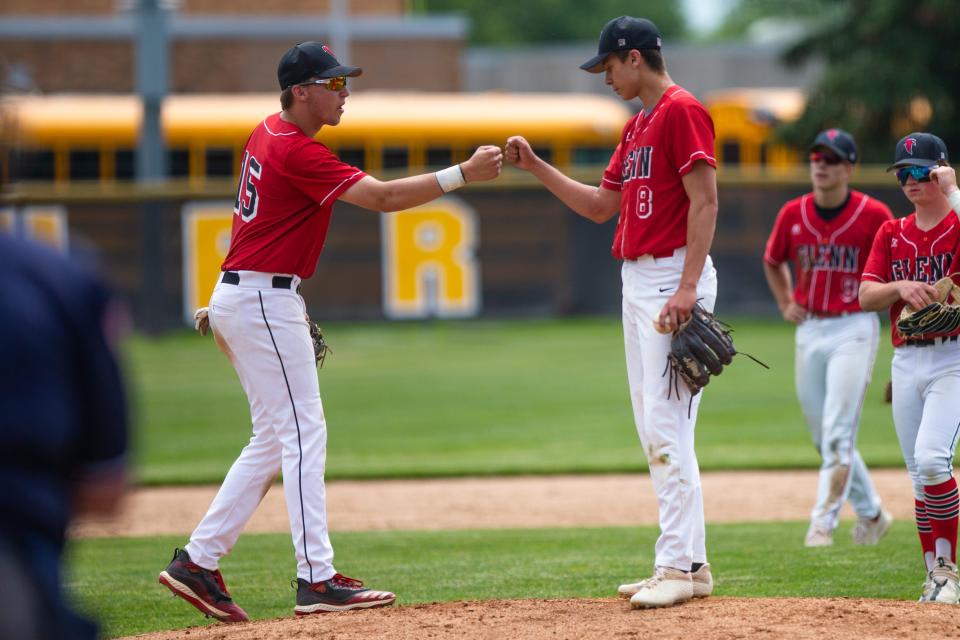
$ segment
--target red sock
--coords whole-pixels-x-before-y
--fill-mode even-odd
[[[951,477],[948,481],[935,485],[923,487],[925,498],[924,503],[926,514],[929,519],[932,540],[935,548],[936,540],[942,538],[948,541],[951,547],[950,552],[950,561],[956,565],[956,549],[958,530],[958,514],[960,514],[960,498],[958,498],[958,487],[955,479]]]
[[[918,532],[925,564],[926,562],[926,554],[929,553],[933,556],[935,556],[934,540],[929,519],[926,510],[924,502],[915,499],[915,513]]]

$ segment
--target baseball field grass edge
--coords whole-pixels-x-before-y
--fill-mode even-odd
[[[337,570],[365,581],[372,588],[396,591],[399,605],[442,601],[537,598],[614,597],[618,584],[648,576],[653,562],[652,551],[657,534],[656,528],[616,528],[334,533]],[[708,542],[718,595],[746,597],[858,597],[915,600],[923,578],[914,524],[898,521],[878,546],[854,546],[850,534],[852,523],[845,521],[837,532],[833,547],[808,549],[801,546],[807,523],[791,523],[718,525],[708,527]],[[175,599],[156,581],[182,537],[85,539],[71,544],[67,588],[85,609],[96,614],[111,637],[206,624],[204,618],[185,602]],[[245,535],[220,567],[235,599],[254,620],[291,616],[295,593],[288,584],[296,574],[288,534],[254,535]]]

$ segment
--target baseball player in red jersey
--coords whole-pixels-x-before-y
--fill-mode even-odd
[[[339,160],[327,147],[313,138],[323,126],[339,124],[348,95],[347,78],[360,75],[362,69],[341,65],[327,46],[317,42],[298,43],[283,55],[278,68],[282,112],[267,117],[256,127],[245,145],[230,248],[209,305],[209,321],[217,342],[236,369],[250,405],[254,433],[227,475],[221,488],[184,549],[175,551],[173,561],[160,575],[160,582],[205,614],[227,622],[247,620],[246,613],[232,601],[218,569],[220,559],[230,551],[259,502],[281,471],[297,563],[296,614],[385,606],[396,600],[393,593],[365,588],[360,581],[339,574],[334,567],[326,519],[324,478],[326,447],[326,426],[305,304],[298,292],[301,280],[313,275],[324,243],[334,202],[339,199],[375,211],[398,211],[422,204],[468,182],[492,179],[500,173],[501,151],[497,146],[480,147],[468,161],[438,172],[382,182]]]
[[[764,254],[764,269],[769,286],[785,320],[796,324],[795,381],[799,401],[814,442],[822,459],[816,500],[804,545],[810,547],[831,545],[843,503],[848,498],[859,519],[853,533],[855,544],[874,544],[888,531],[893,517],[883,508],[855,443],[863,400],[871,377],[879,341],[879,321],[876,313],[861,311],[857,297],[861,273],[878,227],[893,217],[887,206],[848,186],[858,155],[853,137],[839,129],[829,129],[818,134],[810,148],[810,172],[813,191],[785,204],[778,214]]]
[[[713,582],[706,556],[703,504],[698,464],[694,448],[694,429],[701,393],[691,399],[685,387],[671,399],[668,377],[664,375],[672,330],[688,319],[697,299],[711,312],[716,299],[717,279],[709,254],[716,222],[717,206],[713,123],[707,111],[691,94],[670,80],[660,51],[661,37],[652,21],[623,16],[610,21],[601,32],[597,55],[580,67],[586,71],[605,74],[605,81],[623,100],[641,99],[644,109],[627,123],[598,188],[572,180],[535,155],[525,138],[514,136],[507,141],[507,161],[532,173],[574,212],[599,224],[619,215],[611,253],[622,262],[624,337],[629,388],[637,428],[658,499],[661,534],[656,544],[654,574],[639,582],[621,585],[618,592],[636,608],[669,606],[712,593]]]
[[[931,285],[944,276],[955,274],[960,266],[960,221],[957,216],[959,204],[954,170],[947,166],[947,148],[941,139],[929,133],[913,133],[898,141],[893,166],[905,196],[916,208],[909,216],[884,223],[876,236],[862,276],[859,298],[862,309],[873,310],[890,309],[894,352],[891,369],[893,416],[899,442],[914,487],[916,520],[926,571],[920,602],[958,604],[960,597],[956,561],[958,521],[958,489],[952,471],[960,417],[956,402],[960,394],[960,329],[947,334],[931,334],[908,340],[898,333],[895,323],[906,303],[918,310],[936,299],[937,290]]]

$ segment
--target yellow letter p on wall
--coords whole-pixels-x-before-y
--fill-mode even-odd
[[[386,214],[382,218],[384,312],[389,318],[464,317],[475,316],[480,310],[479,265],[475,256],[477,238],[475,214],[462,200],[453,196],[446,196],[422,206],[399,212]]]

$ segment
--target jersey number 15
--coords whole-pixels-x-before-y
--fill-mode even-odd
[[[240,215],[243,222],[248,222],[256,216],[258,203],[257,185],[261,176],[262,167],[259,161],[246,150],[244,157],[239,185],[234,207],[234,214]]]

